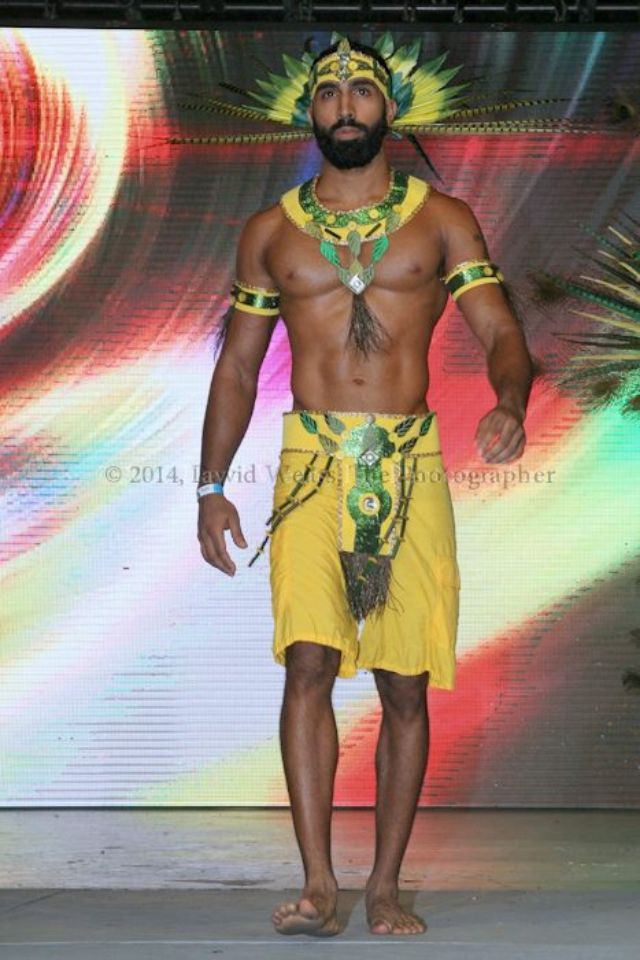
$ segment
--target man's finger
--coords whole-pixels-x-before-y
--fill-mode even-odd
[[[488,462],[494,462],[498,461],[501,455],[506,448],[509,438],[503,438],[502,436],[498,436],[497,441],[483,451],[485,458]]]
[[[506,462],[514,458],[519,448],[524,446],[525,437],[524,433],[521,429],[517,429],[512,436],[506,439],[499,446],[492,450],[489,458],[487,458],[489,462]]]
[[[229,518],[229,527],[232,538],[236,546],[243,548],[246,548],[248,545],[241,529],[239,519],[237,515]]]
[[[493,410],[480,421],[477,432],[477,439],[485,443],[490,440],[494,441],[499,437],[504,434],[505,430],[510,430],[513,426],[513,420],[502,412]]]
[[[511,444],[502,457],[502,462],[510,462],[519,458],[522,454],[525,447],[526,439],[523,435],[515,444]]]
[[[497,463],[506,461],[511,450],[515,450],[521,438],[516,437],[510,437],[510,438],[503,440],[490,451],[486,458],[487,462]]]
[[[478,431],[476,438],[480,451],[485,453],[493,449],[500,441],[503,427],[497,427],[492,424],[482,424]]]
[[[210,545],[210,554],[212,558],[211,562],[217,567],[230,575],[235,574],[235,566],[231,558],[227,552],[223,532],[221,531],[212,532],[208,534]]]

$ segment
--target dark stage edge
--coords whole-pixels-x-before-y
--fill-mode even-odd
[[[250,890],[209,891],[191,890],[5,890],[0,891],[0,957],[5,960],[190,960],[215,957],[224,960],[266,960],[318,956],[355,960],[359,958],[429,958],[435,960],[611,960],[638,957],[639,889],[578,891],[556,890],[475,890],[405,892],[402,901],[427,919],[429,930],[419,938],[375,937],[366,928],[362,891],[342,891],[339,906],[341,920],[347,924],[344,934],[330,940],[284,937],[270,930],[269,915],[276,901],[296,896],[296,891]]]

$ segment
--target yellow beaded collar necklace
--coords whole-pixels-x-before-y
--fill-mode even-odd
[[[316,194],[317,177],[295,187],[282,196],[280,203],[287,217],[299,230],[320,241],[320,253],[336,268],[340,280],[356,295],[360,295],[373,280],[375,264],[382,258],[389,245],[388,235],[403,226],[421,209],[429,194],[429,186],[426,182],[396,170],[391,172],[389,189],[385,197],[376,203],[350,210],[330,210],[319,201]],[[370,264],[365,268],[358,258],[364,242],[374,242]],[[353,259],[348,267],[343,267],[337,247],[348,246]]]

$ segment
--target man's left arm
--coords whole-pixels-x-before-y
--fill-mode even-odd
[[[488,377],[496,395],[497,404],[479,420],[475,441],[485,462],[496,463],[509,462],[521,457],[525,446],[524,420],[533,376],[533,367],[522,328],[492,267],[482,265],[492,263],[480,228],[470,208],[460,200],[448,198],[447,209],[441,227],[444,255],[444,273],[448,288],[453,294],[469,326],[481,343],[486,354]]]

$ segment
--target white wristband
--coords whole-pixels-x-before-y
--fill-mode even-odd
[[[197,495],[198,499],[204,496],[211,494],[223,494],[223,485],[219,483],[209,483],[201,486],[197,488]]]

